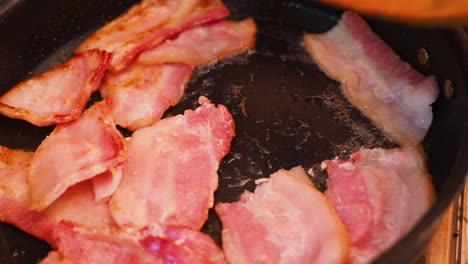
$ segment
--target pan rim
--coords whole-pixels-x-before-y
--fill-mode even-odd
[[[464,117],[463,132],[464,136],[462,146],[456,155],[457,159],[454,165],[446,175],[452,179],[441,188],[435,203],[425,215],[412,229],[412,230],[403,237],[392,247],[376,259],[374,263],[392,263],[393,258],[402,252],[408,251],[412,244],[420,244],[413,242],[417,239],[423,239],[427,232],[435,229],[444,213],[449,205],[460,192],[467,175],[468,167],[468,116]],[[450,43],[455,51],[465,52],[462,57],[462,70],[464,74],[464,80],[466,85],[468,78],[468,51],[468,37],[462,28],[449,29]],[[26,1],[20,0],[5,0],[0,5],[0,24],[3,17],[7,16]],[[468,99],[468,86],[465,85],[463,95]],[[468,114],[468,106],[464,104],[464,111]],[[416,257],[415,253],[405,253],[410,254]],[[461,43],[465,43],[464,49]]]
[[[416,247],[413,245],[423,245],[429,242],[425,237],[427,236],[431,237],[438,226],[449,205],[458,197],[462,190],[468,174],[468,115],[464,117],[463,130],[463,136],[461,146],[456,156],[457,158],[453,166],[446,175],[452,180],[446,182],[439,191],[435,202],[428,212],[424,216],[411,230],[390,248],[373,261],[373,263],[383,264],[384,263],[394,263],[398,260],[394,257],[404,252],[409,255],[413,255],[413,259],[416,259],[423,248],[415,248],[417,252],[408,249]],[[464,86],[460,88],[463,90],[462,94],[468,101],[468,88],[467,84],[468,76],[468,36],[462,27],[448,29],[447,36],[450,44],[455,51],[459,51],[461,55],[458,59],[462,70],[464,74]],[[419,243],[415,242],[416,239],[427,240],[426,243]],[[468,113],[468,106],[466,103],[462,112]]]

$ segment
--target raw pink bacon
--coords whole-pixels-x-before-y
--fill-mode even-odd
[[[126,158],[124,151],[125,145],[124,138],[116,128],[110,113],[111,103],[107,100],[94,104],[78,119],[71,122],[59,125],[53,131],[40,145],[34,155],[28,170],[28,182],[30,186],[31,209],[39,211],[47,207],[72,185],[91,178],[121,164]]]
[[[103,85],[100,89],[103,97],[108,98],[112,101],[113,105],[112,112],[116,123],[121,126],[133,131],[153,124],[160,119],[166,109],[178,103],[184,92],[187,83],[192,73],[193,67],[185,64],[167,64],[161,65],[145,66],[134,63],[122,72],[116,73],[107,73]]]
[[[434,76],[427,77],[419,73],[408,64],[402,61],[398,55],[381,39],[374,33],[366,22],[356,14],[352,12],[345,12],[337,25],[331,30],[322,34],[311,34],[304,37],[306,47],[308,51],[319,65],[331,78],[341,82],[342,91],[346,98],[378,127],[400,145],[415,145],[422,141],[432,121],[432,109],[430,105],[434,102],[438,95],[439,91],[437,82]]]
[[[143,1],[129,9],[126,13],[117,18],[96,32],[79,46],[75,52],[81,52],[92,49],[98,49],[107,51],[114,54],[109,69],[115,72],[123,70],[140,52],[155,47],[166,39],[184,30],[210,22],[220,20],[228,16],[229,12],[220,0],[143,0]]]
[[[114,224],[108,210],[108,205],[105,203],[99,203],[95,202],[94,196],[91,184],[89,181],[81,183],[71,187],[48,208],[40,212],[30,211],[29,190],[26,174],[27,169],[34,153],[17,150],[11,150],[0,146],[0,221],[11,224],[26,232],[46,241],[53,245],[52,231],[61,220],[67,220],[75,222],[88,227],[100,227]]]
[[[155,48],[141,53],[138,60],[140,63],[152,65],[156,64],[177,62],[190,64],[196,66],[210,64],[220,59],[232,56],[245,51],[253,46],[255,41],[256,27],[255,22],[251,19],[246,19],[240,22],[224,21],[215,23],[204,26],[194,28],[183,32],[173,40],[167,40],[163,43]]]
[[[123,166],[121,183],[112,198],[110,204],[111,213],[115,221],[120,225],[147,226],[153,223],[189,227],[195,229],[201,228],[207,217],[208,209],[213,206],[213,193],[217,187],[218,179],[217,170],[222,157],[228,153],[230,148],[230,142],[234,136],[234,122],[226,107],[221,105],[217,107],[210,103],[208,99],[201,97],[199,101],[201,105],[196,111],[186,110],[184,114],[163,119],[149,127],[143,128],[135,132],[128,142],[128,160]]]
[[[47,126],[66,122],[78,118],[83,110],[92,92],[98,88],[102,77],[110,61],[111,55],[103,51],[91,50],[75,56],[63,64],[43,74],[23,82],[14,87],[0,98],[0,113],[9,117],[18,119],[22,119],[38,126]]]
[[[114,264],[171,263],[191,264],[204,263],[226,263],[223,252],[217,246],[209,236],[200,232],[188,229],[158,226],[154,225],[141,230],[126,228],[114,229],[116,228],[94,229],[85,228],[66,222],[62,222],[54,232],[60,254],[77,264],[85,264],[92,263],[99,264],[116,263]]]
[[[412,148],[387,150],[381,149],[363,149],[351,155],[350,161],[329,160],[325,162],[329,177],[327,194],[350,233],[351,247],[349,263],[367,263],[387,249],[410,230],[429,208],[434,200],[434,192],[429,175],[425,169],[424,162],[418,150]]]
[[[319,192],[308,178],[302,167],[298,167],[289,171],[281,170],[271,175],[270,179],[256,188],[255,193],[245,192],[237,203],[218,203],[215,208],[223,224],[222,237],[224,251],[229,262],[233,264],[254,263],[310,263],[323,264],[342,263],[347,259],[349,245],[347,231],[332,206],[323,194]]]

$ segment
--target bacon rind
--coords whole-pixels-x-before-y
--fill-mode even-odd
[[[208,209],[213,206],[213,195],[218,183],[217,170],[222,157],[228,153],[230,148],[230,142],[234,136],[234,122],[226,107],[221,105],[217,107],[210,103],[208,99],[202,97],[198,100],[202,105],[194,111],[190,110],[185,111],[184,115],[180,115],[163,119],[149,127],[140,129],[134,133],[128,143],[128,159],[123,168],[122,180],[110,203],[110,211],[115,221],[120,225],[126,225],[143,227],[155,223],[200,229],[208,216]]]
[[[123,71],[116,73],[107,72],[100,90],[104,98],[109,98],[113,103],[112,111],[115,121],[119,125],[132,131],[148,126],[153,124],[161,118],[165,110],[172,106],[176,105],[182,97],[194,67],[184,64],[170,64],[146,66],[135,63],[133,63]]]
[[[173,40],[167,40],[153,49],[142,52],[137,59],[139,63],[151,65],[165,63],[172,63],[177,62],[190,64],[196,66],[211,64],[221,59],[229,57],[243,52],[253,47],[255,42],[256,26],[253,19],[249,18],[238,22],[232,21],[222,21],[184,31]]]
[[[163,1],[145,0],[130,8],[127,12],[106,25],[93,34],[78,47],[75,51],[77,53],[92,49],[98,49],[107,51],[113,53],[113,57],[109,69],[114,72],[120,71],[127,67],[136,56],[143,51],[155,47],[166,39],[179,33],[184,30],[210,22],[220,20],[228,16],[230,11],[218,0],[187,0],[175,1],[169,0]]]
[[[103,51],[91,50],[76,55],[63,64],[49,71],[31,79],[22,82],[14,87],[0,98],[0,113],[11,118],[26,120],[32,124],[39,126],[48,126],[67,122],[78,118],[81,114],[92,92],[98,89],[102,77],[111,59],[111,54]],[[40,108],[52,108],[45,110]]]
[[[289,171],[281,170],[271,175],[270,179],[256,188],[255,193],[245,192],[237,203],[218,203],[215,209],[220,218],[223,225],[222,235],[223,247],[227,258],[231,264],[245,263],[342,263],[346,260],[349,246],[348,236],[345,228],[332,206],[323,194],[318,191],[307,177],[303,168],[299,167]]]
[[[351,155],[350,161],[345,162],[336,160],[325,161],[326,166],[329,177],[327,181],[328,189],[326,194],[335,207],[350,234],[351,244],[349,263],[368,263],[391,246],[414,226],[431,206],[435,199],[435,193],[420,150],[416,148],[386,150],[382,149],[363,149]]]
[[[341,19],[334,28],[324,34],[309,34],[304,37],[304,43],[307,50],[313,57],[323,71],[330,77],[340,82],[342,91],[346,98],[378,127],[400,145],[414,146],[423,140],[432,121],[432,109],[430,105],[435,101],[439,92],[438,85],[435,77],[422,75],[405,62],[378,36],[374,33],[366,22],[355,13],[349,11],[344,13]]]
[[[105,100],[95,104],[90,108],[78,119],[68,123],[58,125],[50,135],[39,146],[34,155],[28,170],[28,182],[30,187],[31,203],[31,209],[39,211],[44,209],[60,196],[67,188],[77,183],[91,178],[110,169],[118,166],[125,161],[125,140],[115,126],[110,113],[111,101]]]

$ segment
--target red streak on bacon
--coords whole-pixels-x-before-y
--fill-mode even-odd
[[[342,263],[346,260],[349,246],[347,233],[345,227],[324,195],[318,191],[306,175],[302,167],[298,167],[289,171],[281,170],[271,175],[270,179],[256,188],[255,193],[245,192],[237,203],[218,203],[215,208],[223,225],[222,235],[223,247],[227,258],[231,264],[244,263]]]
[[[255,22],[251,19],[246,19],[240,22],[224,21],[200,27],[197,27],[183,32],[173,40],[167,40],[162,44],[151,50],[146,51],[140,54],[138,62],[151,65],[165,63],[172,63],[177,62],[190,64],[196,66],[204,65],[213,63],[220,59],[232,56],[245,51],[253,46],[255,41],[256,27]]]
[[[106,69],[112,55],[103,51],[91,50],[75,56],[63,64],[43,74],[23,82],[14,87],[0,98],[0,113],[9,117],[18,119],[22,119],[38,126],[47,126],[67,122],[78,118],[83,110],[92,92],[96,90]]]
[[[114,224],[109,212],[107,203],[99,203],[95,202],[91,184],[89,181],[81,183],[71,187],[48,208],[40,212],[30,211],[29,190],[26,174],[27,168],[34,153],[17,150],[11,150],[0,146],[0,221],[11,224],[28,233],[46,241],[53,245],[52,232],[57,224],[62,220],[69,220],[87,227],[100,227]]]
[[[336,26],[328,32],[321,34],[311,34],[304,37],[306,48],[320,66],[331,78],[341,82],[342,91],[346,98],[377,126],[381,129],[395,141],[401,145],[417,145],[424,137],[432,121],[432,109],[430,105],[434,102],[438,95],[439,91],[437,82],[434,76],[427,77],[419,73],[408,64],[402,61],[400,57],[381,39],[374,33],[366,22],[356,14],[352,12],[345,12]]]
[[[84,228],[68,222],[61,222],[54,234],[60,254],[77,264],[92,263],[98,264],[103,263],[113,263],[117,264],[132,263],[217,263],[225,263],[224,254],[216,245],[210,237],[205,234],[193,230],[180,228],[158,226],[154,225],[144,229],[139,230],[130,228],[108,228],[94,229]]]
[[[110,205],[111,214],[116,222],[120,225],[148,226],[152,223],[189,227],[195,229],[200,229],[207,218],[208,209],[213,206],[213,193],[217,187],[218,179],[217,170],[222,157],[230,151],[230,142],[234,136],[234,122],[226,107],[221,105],[216,107],[202,96],[199,100],[201,106],[194,111],[188,110],[182,115],[163,119],[151,126],[136,131],[128,142],[128,159],[123,167],[121,183],[111,200]]]
[[[351,156],[350,161],[341,161],[335,160],[325,161],[329,177],[327,194],[350,233],[351,247],[349,263],[367,263],[394,244],[397,240],[407,233],[429,208],[434,200],[434,192],[429,175],[426,170],[420,153],[415,149],[395,149],[391,150],[377,149],[362,149]]]
[[[63,193],[69,187],[77,183],[91,178],[121,164],[125,159],[125,141],[113,122],[110,112],[111,105],[109,101],[105,100],[94,105],[90,108],[78,119],[71,122],[59,125],[53,131],[40,145],[34,155],[28,171],[28,182],[30,186],[31,202],[31,209],[39,211],[47,207]]]
[[[92,49],[98,49],[107,51],[113,54],[110,70],[115,72],[123,70],[140,52],[155,47],[166,39],[184,30],[210,22],[220,20],[228,16],[229,12],[220,0],[167,0],[163,1],[151,0],[143,0],[143,1],[129,9],[126,13],[117,18],[96,32],[78,47],[75,52],[81,52]]]
[[[118,73],[107,73],[105,79],[104,84],[101,88],[101,93],[105,98],[109,98],[113,104],[112,112],[116,123],[121,126],[133,131],[153,124],[160,119],[166,109],[178,103],[184,92],[187,83],[192,73],[193,67],[185,64],[172,64],[145,66],[134,63],[122,72]]]

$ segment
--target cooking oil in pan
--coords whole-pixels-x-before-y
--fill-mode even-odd
[[[236,126],[236,136],[232,143],[231,151],[224,159],[219,169],[220,179],[220,186],[216,194],[217,201],[229,202],[237,200],[242,192],[246,190],[254,191],[255,180],[266,177],[281,168],[288,169],[298,165],[304,166],[314,175],[313,180],[321,190],[325,189],[325,175],[318,170],[319,164],[325,159],[331,159],[337,156],[345,158],[363,146],[372,147],[388,147],[392,145],[373,125],[347,102],[340,93],[339,84],[329,79],[313,62],[310,57],[302,48],[299,41],[290,43],[260,34],[257,40],[257,49],[211,66],[199,68],[192,79],[181,103],[169,110],[167,116],[182,113],[186,108],[196,109],[198,96],[208,96],[214,103],[226,105],[234,118]],[[290,46],[281,52],[258,47],[275,46]]]
[[[236,126],[236,136],[233,141],[230,153],[223,160],[219,169],[219,187],[215,194],[215,201],[220,202],[232,202],[237,200],[244,191],[254,191],[257,179],[264,178],[281,168],[288,169],[298,165],[305,166],[316,186],[323,192],[326,188],[326,173],[320,170],[320,163],[325,159],[332,159],[337,156],[346,158],[361,147],[389,147],[393,146],[372,124],[347,102],[340,93],[339,84],[329,79],[307,57],[300,59],[295,56],[277,56],[257,50],[256,52],[243,56],[240,64],[235,63],[239,58],[203,69],[190,84],[182,103],[169,111],[174,114],[179,113],[187,108],[195,108],[197,98],[201,95],[209,97],[214,103],[226,105],[234,118]],[[210,212],[209,219],[203,230],[219,242],[220,223],[214,212]]]

